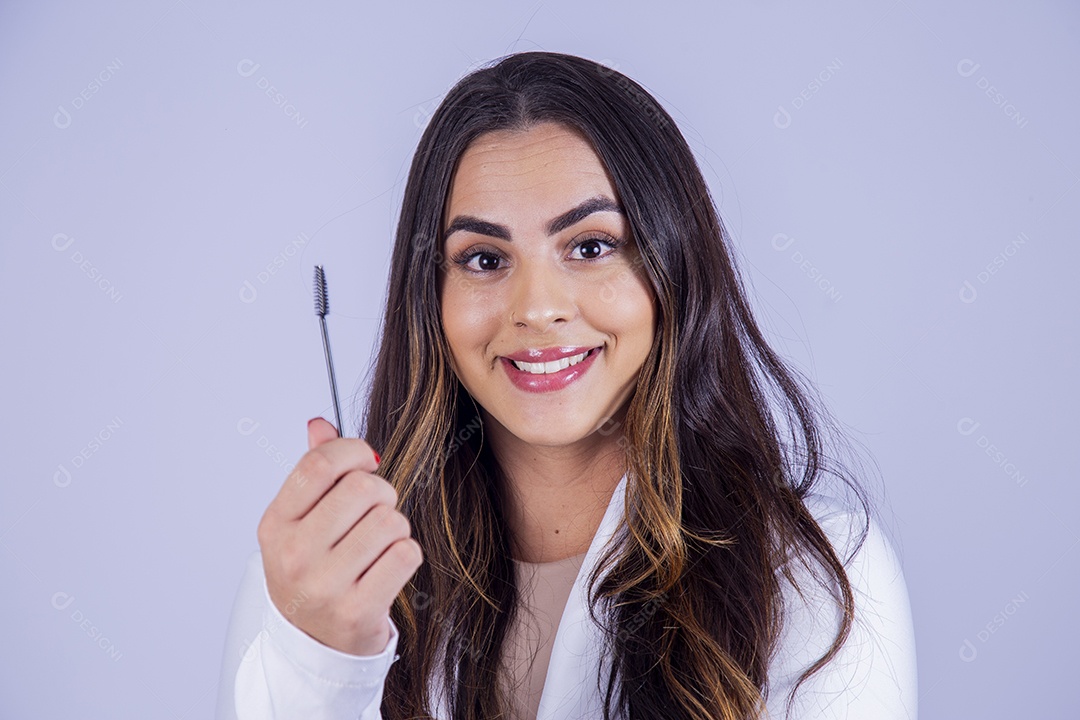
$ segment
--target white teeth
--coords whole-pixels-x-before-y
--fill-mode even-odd
[[[545,363],[531,363],[520,361],[510,360],[520,370],[533,374],[545,374],[554,373],[581,362],[589,352],[585,352],[580,354]]]

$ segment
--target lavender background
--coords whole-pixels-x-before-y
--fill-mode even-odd
[[[361,9],[345,4],[224,6],[204,0],[0,5],[0,299],[3,309],[3,457],[9,460],[0,489],[0,610],[6,629],[0,681],[0,717],[198,718],[213,715],[224,634],[236,587],[261,514],[306,446],[305,422],[318,413],[333,419],[310,288],[313,264],[325,264],[332,298],[330,324],[341,392],[350,397],[368,366],[386,285],[390,245],[408,165],[427,118],[449,87],[473,67],[510,52],[539,48],[585,55],[628,74],[654,93],[690,140],[738,246],[759,318],[775,347],[815,381],[837,415],[878,460],[889,531],[904,562],[917,632],[921,718],[1076,717],[1080,707],[1075,691],[1080,525],[1075,475],[1078,224],[1080,145],[1077,134],[1080,13],[1071,2],[884,2],[670,4],[669,8],[610,2],[395,4]],[[357,412],[347,403],[349,434]]]

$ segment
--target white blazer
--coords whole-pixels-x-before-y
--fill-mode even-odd
[[[391,620],[391,636],[382,654],[366,657],[345,654],[320,643],[290,623],[269,599],[259,550],[250,556],[235,602],[226,639],[218,701],[217,720],[236,720],[281,718],[382,720],[380,709],[387,674],[397,657],[398,630]],[[917,690],[914,635],[907,589],[899,561],[877,522],[873,520],[863,549],[846,565],[856,598],[857,621],[840,654],[800,688],[790,717],[794,720],[837,718],[908,720],[917,718]],[[624,519],[626,475],[619,482],[576,578],[555,635],[537,720],[602,718],[603,689],[597,685],[598,676],[606,682],[611,659],[601,656],[601,630],[588,616],[586,584],[605,547]],[[778,650],[770,664],[767,706],[770,718],[784,718],[785,696],[801,672],[826,651],[838,629],[840,616],[833,597],[811,581],[804,585],[805,601],[785,583],[785,624]],[[834,499],[818,494],[808,499],[807,505],[845,561],[858,532],[855,523],[859,519]],[[431,689],[437,704],[433,711],[438,720],[452,720],[440,679],[433,679]],[[799,580],[810,580],[803,569]]]

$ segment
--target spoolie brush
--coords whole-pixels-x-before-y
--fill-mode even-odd
[[[338,396],[325,316],[328,314],[328,300],[327,283],[322,265],[315,266],[314,283],[315,311],[320,320],[324,351],[338,432],[339,437],[344,437]]]

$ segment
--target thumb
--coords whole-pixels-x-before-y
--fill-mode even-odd
[[[333,425],[321,417],[317,417],[309,420],[307,429],[309,450],[313,449],[339,436],[338,432]]]

